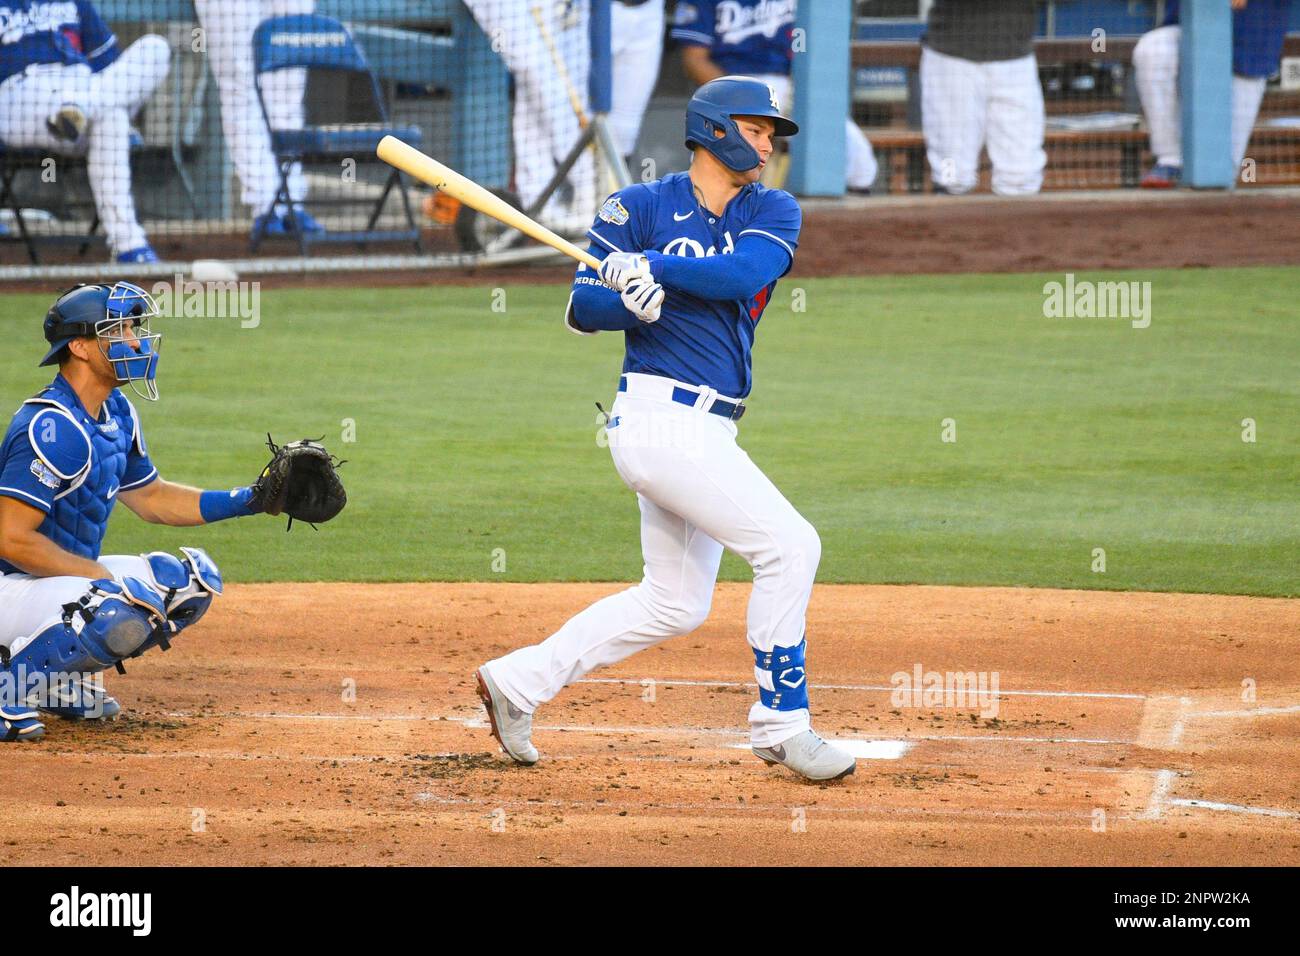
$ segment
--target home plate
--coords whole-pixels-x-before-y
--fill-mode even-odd
[[[911,742],[899,740],[827,739],[829,742],[859,759],[892,760],[899,759],[915,745]],[[749,749],[750,744],[731,744],[733,749]]]

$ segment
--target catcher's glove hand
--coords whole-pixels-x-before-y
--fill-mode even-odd
[[[273,515],[288,514],[290,519],[287,529],[291,528],[294,519],[314,524],[332,519],[343,509],[348,498],[336,472],[336,467],[342,464],[318,442],[305,439],[277,447],[268,433],[267,442],[273,456],[254,485],[249,507]]]

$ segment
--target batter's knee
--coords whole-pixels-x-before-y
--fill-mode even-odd
[[[649,609],[654,617],[654,623],[666,633],[670,635],[682,635],[690,632],[702,625],[709,615],[711,607],[711,593],[694,598],[684,594],[659,592],[643,586]]]
[[[778,539],[779,560],[788,568],[803,568],[810,575],[814,573],[820,561],[821,553],[821,543],[819,534],[807,519],[799,517],[782,531]]]
[[[673,634],[680,635],[692,632],[703,624],[710,612],[710,601],[701,603],[691,602],[656,606],[658,622],[667,630]]]

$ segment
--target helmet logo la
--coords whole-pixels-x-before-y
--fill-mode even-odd
[[[780,108],[777,95],[774,87],[769,84],[768,87],[771,107],[780,113]]]

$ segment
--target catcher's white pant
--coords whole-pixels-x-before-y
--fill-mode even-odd
[[[0,645],[16,653],[38,634],[61,620],[63,605],[76,602],[88,592],[92,579],[72,576],[37,577],[20,573],[0,574]],[[134,555],[102,556],[99,561],[117,577],[133,576],[148,581],[150,577],[147,564],[142,557]]]
[[[615,1],[611,5],[612,101],[608,119],[610,130],[621,155],[629,156],[635,148],[644,114],[659,74],[664,34],[664,0],[650,0],[635,7]]]
[[[1172,25],[1150,31],[1142,36],[1135,46],[1132,57],[1135,70],[1135,80],[1149,132],[1151,147],[1158,164],[1182,167],[1181,112],[1178,77],[1181,27]],[[1266,87],[1266,78],[1234,76],[1232,84],[1231,148],[1234,165],[1239,169],[1243,161]]]
[[[493,678],[512,703],[529,713],[594,668],[615,663],[640,650],[696,629],[708,615],[723,547],[745,557],[755,572],[746,628],[750,646],[759,651],[798,645],[804,637],[806,611],[820,557],[818,534],[736,443],[737,425],[725,418],[670,401],[673,380],[629,373],[629,392],[620,393],[611,410],[614,425],[605,431],[616,471],[640,501],[644,577],[638,585],[594,603],[541,643],[514,651],[487,664]],[[755,702],[749,712],[753,745],[774,746],[809,728],[809,709],[778,711]]]
[[[161,36],[145,35],[127,47],[113,64],[96,74],[86,65],[45,64],[31,67],[0,84],[0,140],[14,148],[31,147],[76,155],[84,153],[97,211],[114,255],[146,246],[148,238],[138,220],[132,193],[130,161],[130,120],[167,75],[170,61],[169,45]],[[46,127],[46,119],[67,103],[77,105],[90,120],[83,142],[73,145],[54,139]]]
[[[266,211],[274,198],[279,180],[278,166],[272,151],[268,127],[257,98],[253,53],[253,34],[264,18],[314,12],[314,0],[195,0],[195,10],[204,34],[207,60],[218,86],[223,135],[241,185],[241,200],[257,216]],[[300,129],[304,122],[303,100],[307,79],[306,69],[285,69],[266,74],[261,82],[271,129]],[[296,163],[288,176],[289,197],[298,203],[306,197],[306,181],[300,165]]]
[[[878,163],[869,140],[858,125],[849,117],[845,121],[846,139],[846,183],[849,188],[860,189],[870,188],[875,181],[878,170]],[[781,74],[764,74],[755,77],[773,87],[784,114],[789,115],[792,105],[792,78]]]
[[[587,89],[589,70],[589,0],[466,0],[467,7],[498,50],[514,79],[513,134],[516,190],[525,208],[536,200],[581,135],[581,128],[569,95],[569,89],[531,12],[539,9],[585,116],[588,109]],[[567,177],[573,188],[572,200],[566,205],[556,196],[542,210],[543,219],[571,218],[587,229],[596,211],[596,175],[591,150],[585,150]]]
[[[1047,158],[1043,148],[1045,121],[1043,97],[1034,56],[982,63],[945,55],[925,46],[921,56],[922,119],[928,157],[934,181],[951,193],[966,193],[977,185],[980,151],[985,145],[993,168],[992,189],[1000,195],[1034,194],[1040,190]]]

